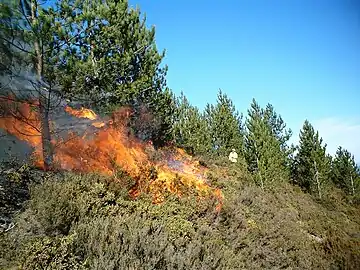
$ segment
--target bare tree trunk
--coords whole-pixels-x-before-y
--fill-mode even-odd
[[[51,141],[51,137],[49,121],[50,94],[50,89],[48,89],[48,93],[44,93],[42,84],[43,74],[43,56],[42,52],[40,48],[40,44],[37,38],[34,43],[35,53],[35,67],[37,75],[37,89],[39,96],[39,109],[41,125],[42,148],[43,152],[44,168],[46,170],[50,169],[53,159],[53,155]],[[36,20],[37,1],[33,0],[31,3],[31,16],[32,22]]]
[[[320,199],[322,198],[321,189],[319,178],[319,173],[317,167],[316,161],[314,161],[315,171],[315,179],[317,184],[318,194]]]
[[[350,179],[351,181],[352,195],[356,194],[355,193],[354,183],[353,180],[353,176],[351,175]]]
[[[53,153],[52,148],[51,137],[49,121],[49,114],[48,99],[46,98],[40,97],[39,101],[41,120],[41,127],[42,145],[43,153],[44,165],[44,169],[46,170],[50,169],[51,166],[53,161]]]
[[[264,190],[264,185],[262,176],[261,171],[259,167],[259,160],[257,156],[256,158],[257,162],[257,166],[259,174],[261,185],[262,190]]]

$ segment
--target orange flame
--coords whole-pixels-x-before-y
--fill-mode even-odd
[[[92,120],[96,120],[98,117],[95,112],[89,109],[83,108],[83,107],[79,110],[74,109],[68,106],[66,106],[65,109],[66,112],[78,118],[84,118]],[[91,124],[91,125],[95,127],[100,128],[105,126],[105,123],[103,122],[98,121]]]
[[[35,149],[33,155],[35,157],[39,157],[41,154],[41,147],[42,143],[41,136],[41,130],[40,119],[35,109],[38,105],[38,102],[28,103],[16,102],[12,96],[7,97],[0,97],[0,108],[2,109],[3,113],[2,117],[0,117],[0,127],[7,131],[10,134],[15,135],[18,139],[26,142]],[[36,166],[37,165],[41,164],[36,162]]]
[[[108,175],[115,175],[119,168],[133,178],[137,183],[128,191],[134,199],[143,192],[147,192],[152,195],[154,203],[161,203],[165,198],[167,193],[177,194],[179,196],[195,191],[201,197],[209,195],[215,196],[219,203],[216,209],[220,210],[222,202],[222,192],[207,185],[205,177],[206,169],[202,167],[181,149],[176,149],[171,152],[164,150],[158,151],[163,157],[161,162],[150,161],[147,151],[155,151],[151,143],[144,143],[135,138],[129,136],[125,127],[130,113],[129,108],[123,108],[115,113],[112,120],[105,122],[98,121],[92,124],[98,128],[97,132],[91,136],[85,135],[81,137],[74,133],[69,133],[68,137],[54,142],[54,167],[65,170],[79,172],[97,172]],[[15,135],[18,139],[26,141],[35,149],[33,154],[36,159],[36,165],[43,164],[39,116],[35,111],[30,110],[30,104],[22,104],[19,110],[10,114],[8,118],[0,118],[0,128],[4,129],[9,133]],[[75,117],[94,120],[98,118],[94,112],[88,109],[75,110],[67,106],[64,110]]]
[[[65,109],[66,112],[78,118],[86,118],[92,120],[98,119],[97,118],[97,116],[92,110],[84,108],[83,107],[79,110],[74,109],[68,106],[66,106]]]
[[[96,122],[92,123],[92,126],[99,128],[106,126],[105,125],[105,123],[103,122]]]

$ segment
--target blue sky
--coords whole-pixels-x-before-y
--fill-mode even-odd
[[[214,104],[219,87],[229,95],[240,112],[246,113],[253,97],[263,106],[270,102],[283,117],[295,134],[293,141],[297,142],[298,132],[305,119],[309,120],[328,144],[328,151],[333,154],[339,144],[360,158],[360,2],[356,0],[255,0],[191,1],[187,0],[169,1],[132,0],[129,4],[139,6],[142,12],[146,13],[148,25],[156,25],[156,41],[159,49],[166,49],[167,53],[164,62],[170,67],[167,78],[169,87],[178,95],[182,90],[193,105],[203,108],[208,102]]]

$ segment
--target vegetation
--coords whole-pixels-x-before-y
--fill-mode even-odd
[[[145,196],[135,201],[129,198],[125,185],[99,175],[77,175],[71,174],[57,175],[30,188],[30,199],[25,210],[16,219],[16,226],[2,236],[1,267],[7,269],[14,265],[18,265],[23,269],[154,269],[196,269],[254,269],[292,268],[305,269],[355,268],[360,262],[358,246],[360,242],[357,233],[359,229],[359,209],[342,202],[339,190],[333,192],[331,198],[325,204],[318,204],[308,195],[286,183],[281,184],[265,192],[255,185],[251,184],[251,177],[245,169],[213,166],[210,178],[212,183],[222,187],[226,199],[220,212],[216,212],[212,200],[198,201],[191,197],[178,198],[170,197],[162,204],[156,206]]]
[[[281,134],[283,127],[278,125],[275,113],[267,108],[265,110],[260,108],[254,99],[251,108],[248,112],[248,118],[246,124],[247,129],[246,138],[246,158],[249,170],[250,171],[255,174],[256,182],[264,189],[265,186],[271,185],[275,181],[281,181],[287,178],[286,159],[285,153],[286,149],[281,149],[286,147],[286,141]]]
[[[359,180],[360,182],[359,173],[359,169],[356,164],[353,156],[350,152],[340,146],[337,151],[334,159],[332,165],[332,179],[335,185],[343,189],[346,193],[350,195],[355,196],[359,194]]]
[[[52,1],[50,5],[36,0],[11,1],[7,0],[0,3],[0,71],[1,79],[0,100],[29,104],[41,115],[39,130],[42,141],[45,171],[41,171],[28,164],[13,162],[2,163],[0,170],[0,269],[43,269],[210,269],[357,269],[360,264],[360,172],[351,153],[340,146],[334,157],[330,156],[320,135],[307,120],[303,126],[298,147],[289,144],[292,132],[272,105],[268,103],[263,109],[254,98],[245,118],[239,113],[230,97],[220,90],[215,104],[208,104],[203,112],[192,105],[183,93],[177,98],[166,85],[166,68],[161,62],[165,54],[157,50],[155,42],[155,29],[146,27],[146,21],[138,9],[129,8],[127,0],[85,1]],[[63,102],[75,102],[104,114],[111,114],[117,108],[125,106],[131,108],[128,133],[144,141],[152,141],[156,149],[167,145],[183,148],[208,169],[206,178],[209,185],[222,191],[224,196],[222,208],[216,209],[216,199],[212,197],[199,199],[191,192],[185,192],[181,198],[168,193],[162,204],[153,204],[149,195],[145,192],[135,199],[129,195],[136,180],[120,170],[115,176],[51,171],[53,163],[53,131],[50,124],[50,117]],[[227,158],[232,149],[236,149],[239,156],[237,163],[231,163]],[[9,108],[0,102],[0,118],[9,117]],[[21,84],[26,81],[29,88],[6,82],[15,80]],[[162,158],[160,151],[154,154],[154,163]],[[153,175],[153,171],[144,171],[144,178]],[[30,124],[29,119],[20,119]]]
[[[177,145],[185,149],[190,153],[195,154],[207,154],[211,149],[211,137],[205,115],[200,113],[199,109],[191,105],[183,93],[182,92],[180,96],[177,100],[176,109],[176,113],[173,130],[174,138]]]
[[[319,133],[314,131],[314,127],[306,120],[300,133],[299,151],[295,159],[296,167],[296,175],[299,185],[316,196],[320,199],[324,196],[325,190],[329,183],[331,164],[331,159],[326,154],[326,145],[322,145],[323,140],[319,137]]]
[[[205,110],[205,115],[207,123],[208,121],[209,132],[211,139],[211,150],[220,155],[226,155],[230,152],[233,147],[235,149],[242,154],[243,150],[243,137],[242,116],[237,112],[233,103],[231,99],[225,94],[220,90],[217,97],[217,101],[216,105],[208,104]]]

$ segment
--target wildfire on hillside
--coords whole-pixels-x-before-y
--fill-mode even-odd
[[[195,193],[201,197],[206,196],[215,196],[218,200],[217,210],[221,209],[222,195],[220,190],[210,187],[205,180],[206,168],[202,167],[181,149],[176,148],[171,150],[158,150],[161,156],[161,161],[152,161],[147,153],[154,150],[151,143],[145,143],[129,135],[126,129],[126,122],[131,113],[129,108],[123,108],[114,113],[112,119],[107,121],[102,121],[92,110],[83,108],[79,110],[66,106],[65,111],[74,117],[89,119],[96,131],[91,134],[78,135],[76,130],[69,132],[67,138],[53,139],[54,151],[54,167],[58,169],[83,173],[96,172],[111,176],[115,174],[120,169],[136,180],[136,184],[128,191],[134,199],[143,192],[151,193],[154,203],[160,203],[165,199],[166,193],[172,193],[181,196],[190,191]],[[31,109],[31,105],[23,102],[14,113],[10,113],[8,117],[0,119],[0,127],[21,140],[25,141],[34,148],[33,157],[37,166],[41,167],[43,163],[40,120],[38,113]]]

